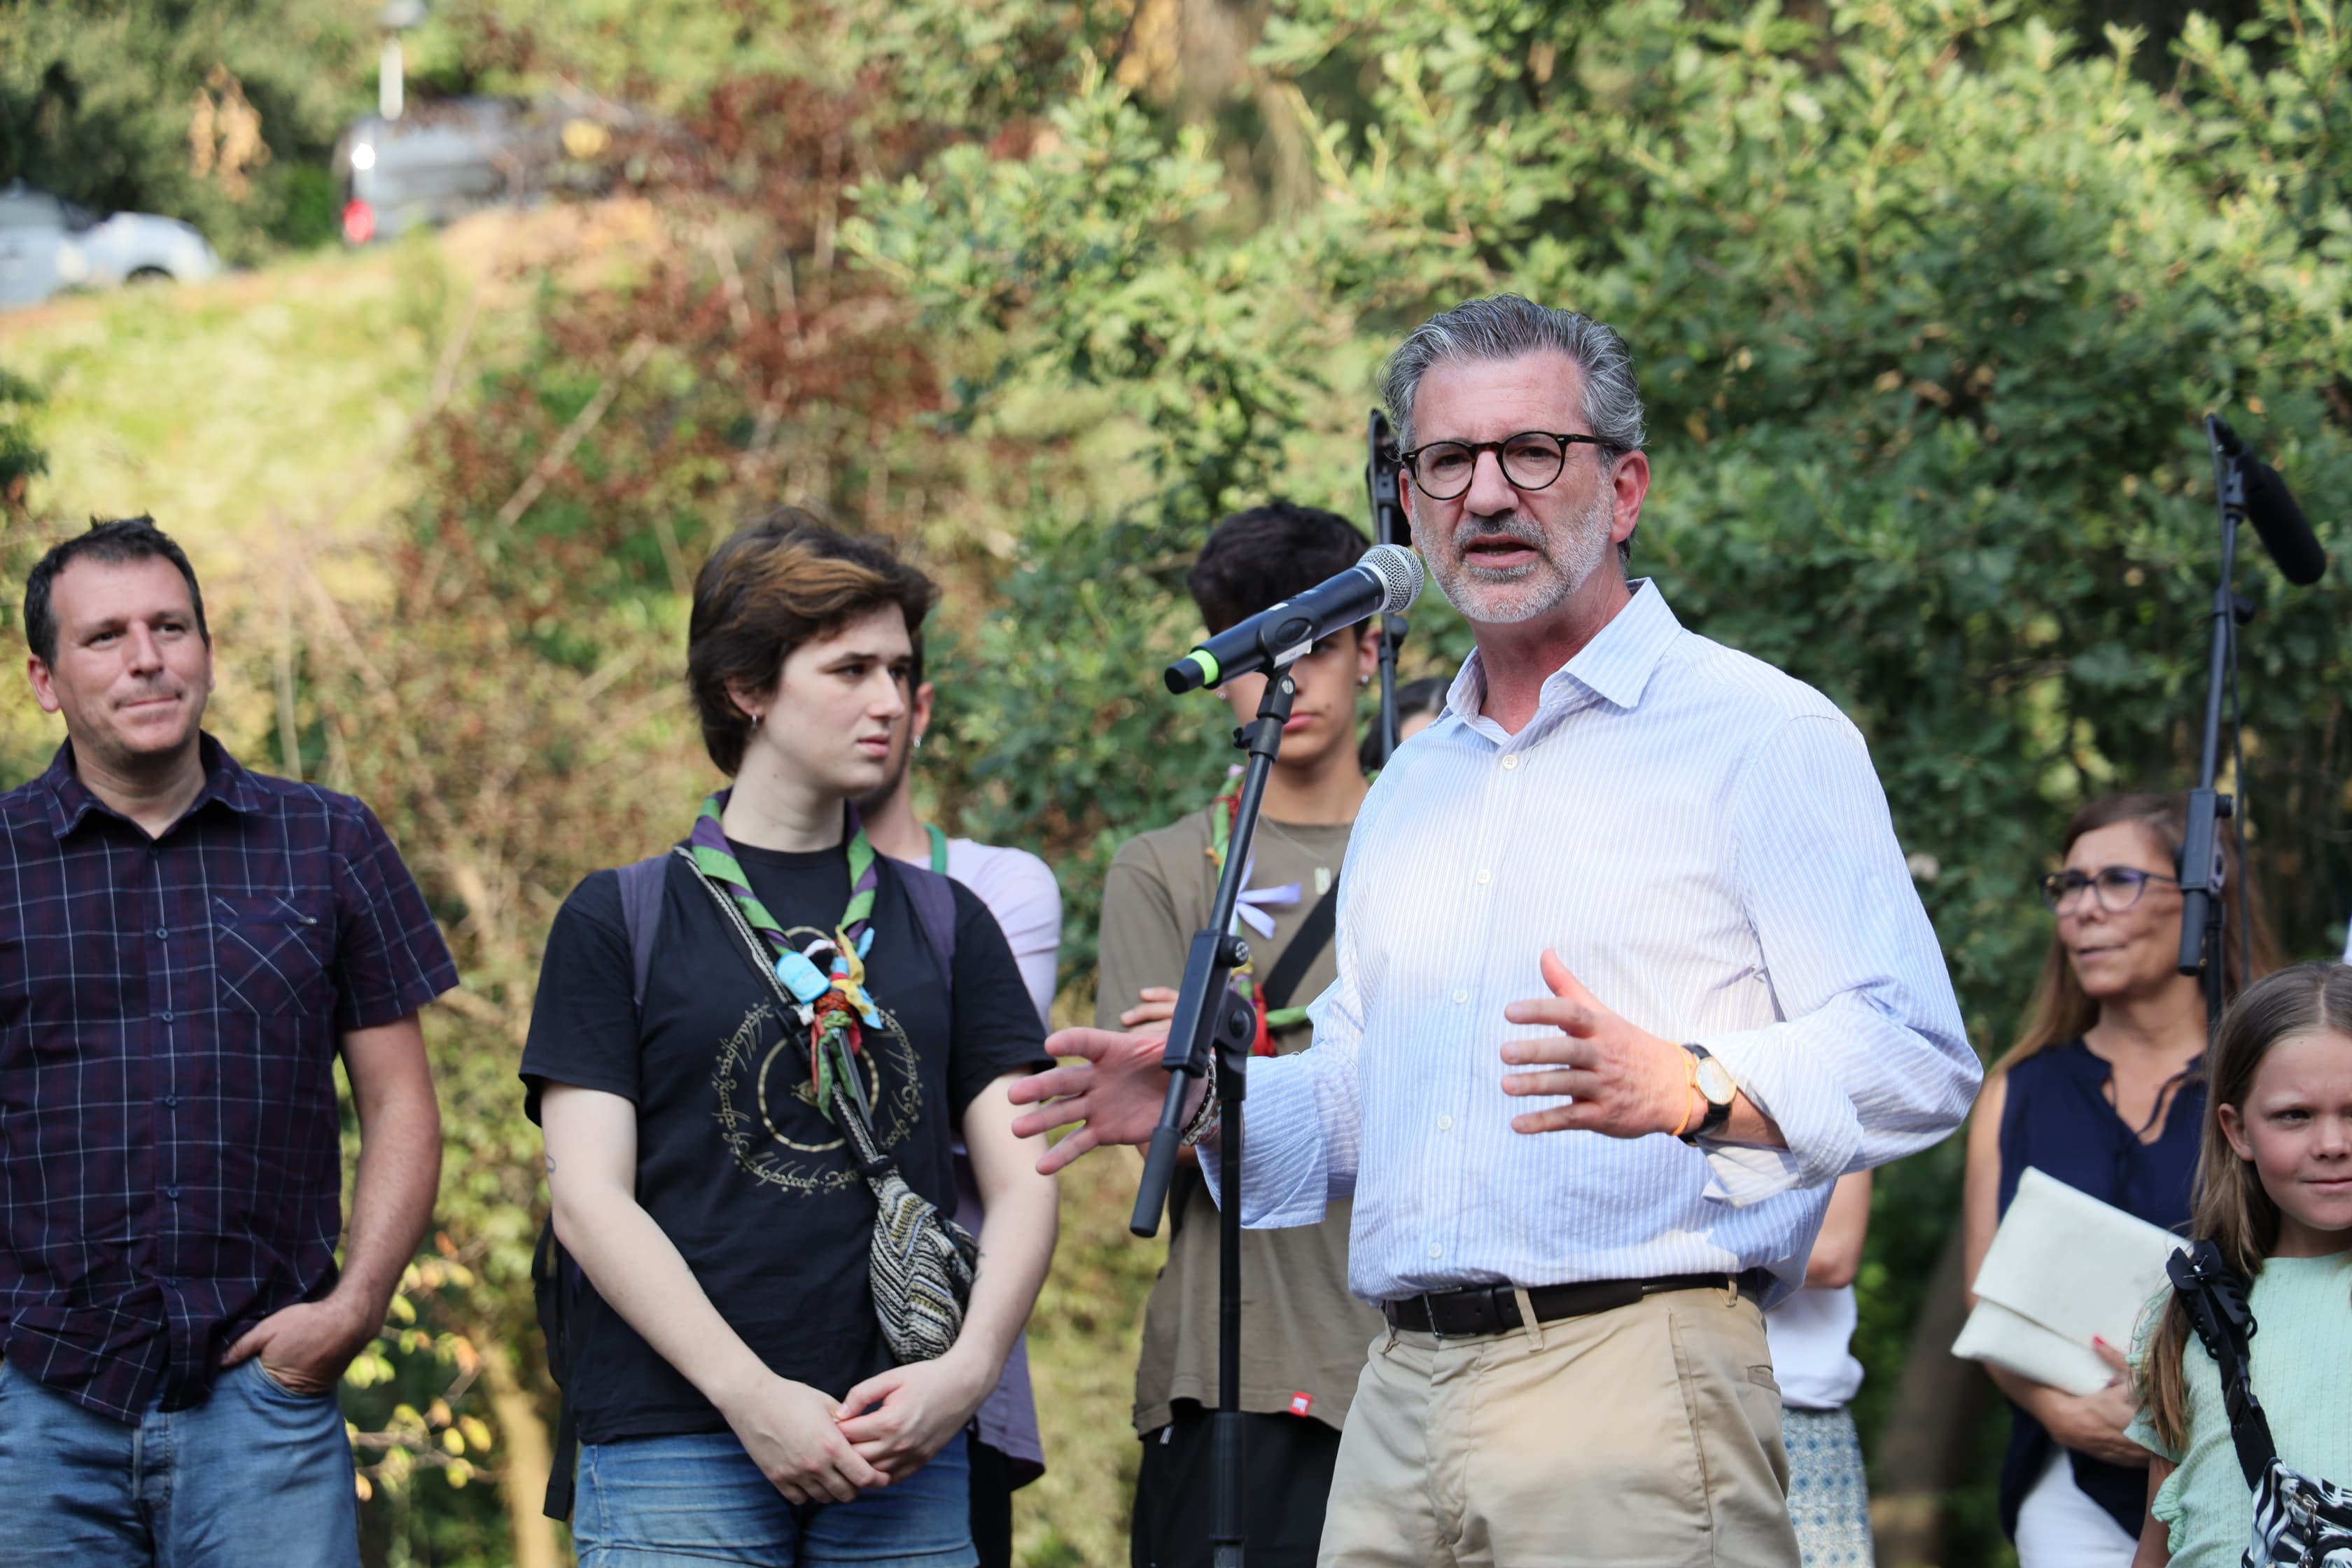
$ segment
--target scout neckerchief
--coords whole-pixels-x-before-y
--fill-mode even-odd
[[[818,1109],[831,1121],[835,1084],[843,1084],[861,1105],[864,1089],[853,1059],[862,1047],[863,1026],[879,1027],[880,1018],[865,987],[865,957],[873,943],[872,917],[879,883],[877,857],[853,805],[845,805],[848,835],[847,856],[853,891],[830,940],[819,938],[802,949],[795,949],[782,924],[756,896],[723,831],[721,816],[731,789],[706,798],[689,839],[694,863],[704,875],[727,888],[747,922],[773,949],[776,978],[798,1004],[800,1021],[809,1031],[813,1086]]]
[[[1276,1054],[1272,1038],[1273,1030],[1291,1027],[1307,1020],[1307,1008],[1294,1006],[1270,1011],[1254,979],[1254,963],[1234,971],[1233,984],[1237,992],[1251,1002],[1257,1020],[1251,1055],[1268,1058]],[[1243,781],[1237,769],[1213,803],[1210,815],[1211,842],[1206,855],[1221,874],[1225,865],[1233,829],[1237,819]],[[1273,889],[1245,890],[1237,901],[1235,916],[1271,939],[1275,923],[1263,906],[1297,904],[1303,895],[1299,884],[1294,883]],[[1244,884],[1255,864],[1244,868]]]
[[[943,830],[935,824],[926,824],[926,829],[930,842],[930,868],[935,874],[944,876],[948,874],[949,858],[949,840]]]

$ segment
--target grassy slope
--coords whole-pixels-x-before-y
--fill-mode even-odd
[[[480,219],[436,238],[352,255],[323,254],[195,288],[120,291],[0,315],[0,362],[46,390],[36,426],[51,462],[33,498],[37,512],[59,520],[149,510],[191,550],[223,648],[266,647],[277,635],[288,552],[299,552],[339,594],[367,593],[382,521],[411,494],[399,463],[410,426],[446,374],[461,389],[469,368],[498,353],[514,316],[506,307],[545,258],[579,242],[581,221],[596,229],[589,247],[623,264],[645,218],[623,210],[583,219],[553,214]],[[1032,1326],[1032,1359],[1050,1470],[1015,1500],[1020,1556],[1034,1568],[1121,1563],[1137,1448],[1128,1420],[1141,1304],[1165,1250],[1125,1232],[1139,1160],[1119,1152],[1088,1159],[1064,1179],[1064,1238]],[[273,767],[276,710],[265,663],[225,657],[209,723],[237,751]],[[62,732],[14,679],[0,682],[0,730],[12,757],[44,758]],[[1074,1017],[1090,1011],[1090,998],[1064,998]]]

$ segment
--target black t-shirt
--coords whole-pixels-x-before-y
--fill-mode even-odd
[[[835,1395],[894,1363],[873,1309],[866,1272],[875,1202],[811,1093],[806,1032],[751,967],[740,939],[688,864],[671,858],[640,1023],[631,994],[633,962],[614,871],[594,872],[565,900],[550,934],[521,1071],[534,1121],[542,1083],[560,1082],[621,1095],[637,1107],[636,1198],[676,1246],[717,1310],[773,1372]],[[1048,1065],[1037,1015],[995,919],[970,890],[957,883],[952,988],[943,988],[932,949],[892,862],[884,858],[866,979],[884,1025],[866,1029],[861,1062],[877,1137],[915,1190],[951,1215],[957,1204],[950,1152],[964,1108],[995,1078]],[[572,1368],[568,1391],[583,1442],[726,1430],[718,1411],[590,1289],[571,1321]],[[790,853],[735,847],[756,894],[798,942],[836,921],[850,895],[846,849]]]

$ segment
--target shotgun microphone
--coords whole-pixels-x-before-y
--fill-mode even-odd
[[[2216,416],[2214,422],[2221,448],[2238,464],[2242,477],[2245,513],[2280,571],[2290,584],[2307,586],[2321,580],[2328,560],[2312,528],[2278,472],[2249,449],[2227,423]]]
[[[1318,639],[1377,615],[1401,613],[1416,599],[1424,583],[1422,563],[1411,551],[1394,543],[1372,546],[1357,564],[1297,596],[1280,602],[1216,635],[1166,668],[1163,680],[1172,694],[1217,686],[1232,677],[1288,667]]]

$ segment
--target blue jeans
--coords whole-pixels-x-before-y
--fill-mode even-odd
[[[264,1373],[257,1358],[222,1371],[210,1396],[201,1405],[175,1412],[150,1411],[134,1425],[89,1412],[9,1365],[0,1370],[0,1568],[38,1564],[97,1568],[254,1568],[260,1564],[359,1568],[358,1529],[353,1459],[339,1403],[333,1396],[290,1394]]]
[[[960,1434],[917,1474],[845,1503],[793,1505],[767,1479],[731,1433],[640,1438],[581,1447],[572,1532],[582,1568],[656,1568],[719,1563],[758,1568],[974,1568],[979,1561],[970,1535],[968,1438]]]

